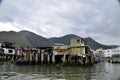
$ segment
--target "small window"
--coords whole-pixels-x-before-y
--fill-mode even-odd
[[[77,40],[77,43],[80,43],[80,40]]]
[[[12,53],[13,51],[14,50],[9,50],[9,53]]]
[[[81,40],[81,43],[83,43],[83,40]]]

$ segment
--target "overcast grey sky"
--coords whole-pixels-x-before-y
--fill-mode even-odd
[[[28,30],[34,32],[40,35],[48,38],[51,37],[57,37],[62,36],[68,34],[74,34],[78,35],[82,37],[91,37],[97,41],[104,44],[119,44],[120,46],[120,5],[118,1],[119,0],[2,0],[2,2],[0,5],[0,31],[6,31],[15,30],[13,31]]]

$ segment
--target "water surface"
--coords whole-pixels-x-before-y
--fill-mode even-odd
[[[0,65],[0,80],[120,80],[120,64],[113,64],[105,62],[105,63],[103,62],[101,63],[95,64],[94,66],[84,67],[60,67],[44,66],[37,65],[31,66],[20,66],[8,63],[4,63],[3,65]]]

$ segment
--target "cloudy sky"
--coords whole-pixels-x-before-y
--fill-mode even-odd
[[[1,4],[0,5],[0,31],[7,31],[14,30],[12,31],[28,30],[36,33],[40,35],[48,38],[51,37],[57,37],[62,36],[68,34],[74,34],[78,35],[82,37],[91,37],[97,41],[104,44],[119,44],[120,46],[120,2],[119,4],[118,0],[2,0]]]

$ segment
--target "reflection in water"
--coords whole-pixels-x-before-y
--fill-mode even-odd
[[[94,66],[84,67],[63,67],[58,68],[50,66],[42,66],[38,65],[34,66],[23,66],[13,65],[9,63],[4,63],[4,65],[0,65],[0,80],[120,80],[120,74],[119,76],[120,70],[120,64],[116,64],[104,63],[95,64]]]

